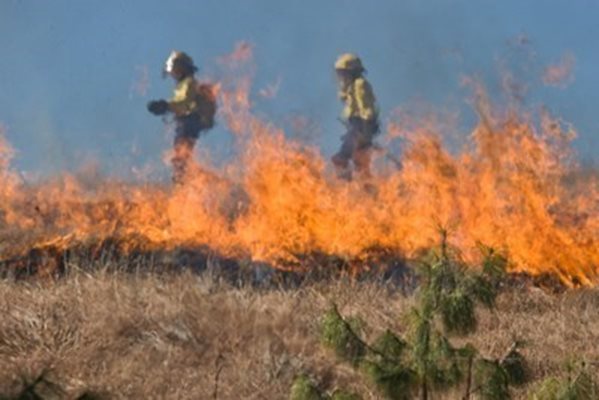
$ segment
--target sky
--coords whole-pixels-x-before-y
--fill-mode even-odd
[[[385,120],[397,107],[406,108],[413,104],[427,104],[436,110],[458,110],[466,133],[475,119],[468,105],[468,93],[461,83],[464,76],[478,77],[493,95],[501,91],[501,71],[511,70],[530,87],[524,102],[532,107],[544,104],[555,114],[572,123],[580,134],[574,145],[582,158],[595,159],[599,143],[599,2],[591,0],[564,1],[416,0],[374,0],[370,1],[328,0],[268,0],[130,1],[0,0],[0,123],[7,138],[17,151],[14,167],[33,175],[45,175],[73,169],[92,160],[110,173],[124,174],[149,166],[166,172],[161,158],[171,141],[160,120],[147,112],[145,105],[149,99],[170,97],[172,82],[161,79],[160,71],[172,48],[187,51],[195,60],[201,71],[218,57],[231,51],[242,40],[254,45],[256,70],[253,95],[255,111],[284,127],[296,117],[307,117],[315,128],[313,141],[327,157],[336,151],[343,128],[337,121],[340,112],[332,64],[340,52],[357,52],[363,59]],[[230,155],[231,136],[221,124],[199,144],[220,157]],[[571,74],[561,85],[544,85],[541,76],[545,67],[570,60]],[[269,86],[279,86],[275,98],[260,97],[259,91]]]

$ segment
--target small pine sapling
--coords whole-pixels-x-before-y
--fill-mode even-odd
[[[355,393],[339,389],[336,389],[330,396],[320,391],[314,382],[309,377],[303,374],[295,378],[290,391],[289,400],[361,400],[361,397]]]
[[[531,400],[594,400],[599,398],[599,386],[589,371],[584,362],[577,366],[568,366],[568,376],[564,378],[557,378],[553,377],[545,379],[533,392],[530,397]]]
[[[435,392],[441,392],[455,387],[465,381],[466,390],[464,398],[468,399],[475,394],[481,398],[491,400],[509,398],[509,386],[524,383],[525,377],[523,358],[514,346],[502,359],[492,360],[480,357],[476,349],[469,345],[459,348],[453,346],[447,336],[453,335],[464,336],[474,332],[477,327],[476,307],[478,303],[489,308],[494,307],[500,280],[507,264],[506,258],[489,248],[483,247],[483,260],[480,271],[475,271],[463,262],[457,250],[448,245],[446,231],[441,230],[442,239],[439,247],[431,250],[422,260],[418,273],[420,285],[417,295],[417,303],[407,316],[408,332],[407,341],[388,330],[383,333],[371,344],[362,339],[356,322],[342,316],[334,304],[325,314],[321,326],[321,342],[334,351],[337,356],[363,371],[386,398],[394,400],[407,400],[418,396],[426,400]]]
[[[305,375],[299,375],[294,381],[291,388],[290,393],[289,400],[325,400],[325,399],[311,379]]]
[[[366,344],[360,338],[356,332],[358,324],[344,319],[339,312],[335,304],[325,314],[321,324],[321,340],[325,347],[333,349],[336,355],[344,360],[349,361],[352,365],[357,366],[366,354]]]

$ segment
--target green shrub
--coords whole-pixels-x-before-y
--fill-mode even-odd
[[[319,391],[313,383],[308,377],[304,375],[300,375],[295,379],[291,388],[289,399],[292,400],[325,400],[327,397],[323,397]]]
[[[584,367],[577,373],[575,377],[561,378],[562,379],[553,377],[545,379],[530,396],[530,400],[595,400],[599,398],[599,387],[590,374],[585,370]]]
[[[442,232],[442,244],[422,258],[418,272],[420,285],[417,295],[417,304],[410,312],[407,319],[409,331],[405,340],[387,329],[371,345],[361,338],[358,320],[345,319],[334,304],[325,314],[321,322],[321,343],[334,351],[337,356],[362,370],[385,398],[396,400],[408,400],[418,395],[423,399],[428,399],[433,392],[454,388],[466,380],[466,398],[473,394],[491,400],[509,398],[509,385],[524,384],[526,376],[523,356],[514,348],[502,360],[489,360],[479,357],[476,349],[469,345],[461,348],[454,348],[445,334],[464,336],[474,332],[477,327],[476,307],[478,303],[490,308],[494,307],[499,279],[504,275],[507,259],[487,247],[482,247],[484,258],[479,273],[470,268],[461,260],[457,251],[448,245],[446,233]],[[339,400],[356,399],[354,394],[335,395],[331,398]],[[310,386],[313,390],[309,392],[321,396],[314,386]],[[303,381],[304,392],[308,392],[307,383]]]
[[[375,351],[385,356],[385,358],[390,359],[397,361],[401,360],[404,350],[408,347],[408,343],[394,334],[390,330],[386,330],[382,335],[377,338],[372,346]]]
[[[387,399],[396,400],[405,400],[413,398],[417,382],[417,378],[413,371],[400,365],[393,365],[368,361],[363,362],[363,369],[370,380]]]
[[[338,357],[350,362],[352,365],[357,366],[366,353],[366,348],[364,343],[356,334],[357,325],[345,320],[339,313],[336,306],[333,305],[330,310],[326,312],[321,323],[321,340],[325,346],[332,349]]]
[[[501,367],[505,370],[508,376],[510,385],[518,386],[526,383],[528,377],[525,365],[525,361],[523,355],[515,349],[513,349],[508,353],[500,363]]]
[[[331,395],[330,399],[333,400],[362,400],[361,396],[358,395],[354,393],[341,390],[337,390]]]
[[[450,334],[456,334],[463,336],[472,333],[476,330],[477,324],[474,307],[474,301],[469,294],[458,288],[451,293],[446,295],[440,305],[439,309],[446,332]]]
[[[290,391],[290,400],[361,400],[361,397],[355,393],[339,389],[336,389],[331,396],[321,392],[311,380],[305,375],[299,375],[294,381]]]
[[[482,400],[502,400],[510,398],[509,389],[509,376],[504,368],[502,368],[499,362],[495,360],[480,359],[475,363],[474,383],[475,381],[476,392]]]

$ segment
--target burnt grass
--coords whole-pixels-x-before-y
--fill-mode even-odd
[[[406,329],[403,317],[414,302],[413,293],[418,284],[409,262],[391,250],[372,249],[367,261],[349,260],[319,253],[299,255],[287,270],[245,260],[222,257],[204,246],[148,251],[141,248],[123,252],[119,241],[105,241],[62,249],[56,247],[36,248],[0,261],[0,399],[110,399],[115,398],[230,399],[286,399],[294,377],[304,372],[313,377],[324,390],[342,387],[358,392],[365,399],[381,398],[363,375],[340,362],[319,344],[318,323],[333,302],[344,315],[359,316],[364,322],[366,337],[373,337],[388,328],[401,333]],[[568,362],[584,360],[599,380],[599,318],[599,291],[594,289],[568,290],[554,278],[511,275],[503,282],[495,311],[479,310],[479,329],[468,339],[484,356],[499,357],[515,341],[521,342],[532,382],[514,392],[514,398],[526,398],[526,392],[548,376],[565,376]],[[442,398],[460,398],[451,393]]]
[[[214,279],[237,287],[248,286],[264,289],[290,289],[319,282],[347,278],[359,281],[369,281],[392,285],[404,291],[412,291],[416,286],[416,278],[404,257],[397,251],[381,248],[369,248],[360,259],[348,259],[340,256],[316,252],[305,254],[295,254],[292,261],[279,261],[276,266],[242,257],[226,257],[207,246],[181,246],[174,248],[163,248],[140,241],[116,237],[84,242],[77,242],[65,247],[52,245],[31,248],[20,254],[0,257],[0,278],[21,281],[49,277],[55,279],[62,278],[74,269],[90,272],[100,269],[126,273],[178,274],[186,271],[200,275],[209,275]],[[125,247],[130,240],[134,245]]]

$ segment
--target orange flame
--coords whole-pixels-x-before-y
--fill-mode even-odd
[[[392,122],[384,140],[404,137],[400,168],[384,161],[381,153],[377,154],[377,172],[369,183],[374,190],[364,190],[364,182],[337,180],[318,150],[286,138],[283,131],[251,113],[250,78],[222,79],[218,86],[222,118],[238,139],[239,159],[217,172],[206,161],[199,161],[191,171],[187,185],[172,189],[155,185],[132,185],[104,179],[91,189],[69,174],[33,187],[24,184],[10,169],[11,148],[4,140],[0,140],[0,238],[13,238],[12,245],[55,243],[63,245],[92,238],[112,237],[141,238],[153,246],[169,248],[188,244],[205,245],[225,255],[263,260],[277,266],[289,266],[303,253],[318,252],[354,259],[365,258],[372,247],[386,248],[410,256],[436,242],[439,225],[451,228],[451,239],[469,261],[475,259],[477,243],[484,243],[508,254],[511,270],[534,274],[557,273],[566,284],[595,284],[599,255],[599,183],[595,175],[582,175],[569,148],[576,132],[544,110],[537,125],[532,116],[511,108],[501,113],[494,109],[481,86],[475,85],[480,122],[471,134],[469,144],[456,156],[448,151],[431,123],[409,128]],[[230,57],[236,63],[241,57]]]

